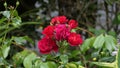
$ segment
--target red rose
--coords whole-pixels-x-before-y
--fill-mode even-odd
[[[55,36],[56,40],[59,40],[57,41],[62,40],[66,40],[70,33],[70,28],[69,30],[65,24],[59,24],[55,26]]]
[[[47,26],[43,31],[42,33],[47,37],[52,38],[54,34],[54,26]]]
[[[64,24],[68,21],[65,16],[59,16],[52,18],[51,23],[51,24],[55,25],[56,24]]]
[[[38,47],[41,53],[46,54],[51,53],[49,52],[53,51],[57,52],[58,50],[58,46],[57,46],[55,41],[49,38],[45,37],[41,39],[38,43]]]
[[[78,22],[77,21],[72,19],[72,20],[69,21],[68,24],[71,29],[76,28],[78,26]]]
[[[83,41],[80,35],[75,33],[70,33],[70,34],[68,38],[68,43],[72,46],[78,46],[80,43],[81,45]]]

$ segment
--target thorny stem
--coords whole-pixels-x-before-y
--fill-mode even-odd
[[[11,43],[18,47],[24,50],[25,48],[26,50],[26,48],[22,46],[17,44],[14,42]]]
[[[7,32],[6,32],[3,37],[2,40],[2,46],[4,46],[4,43],[6,38]],[[7,25],[6,28],[7,26],[6,31],[8,29],[10,21],[10,19],[8,19]],[[0,54],[4,55],[2,53]],[[0,51],[2,52],[2,50]],[[4,56],[3,57],[4,59]]]
[[[88,33],[89,35],[94,36],[95,36],[93,33],[83,28],[77,27],[77,29],[81,30]]]
[[[79,51],[81,56],[83,60],[83,62],[85,66],[85,68],[87,67],[87,63],[86,65],[87,62],[85,57],[83,56],[85,55],[82,55],[80,47],[79,46]]]

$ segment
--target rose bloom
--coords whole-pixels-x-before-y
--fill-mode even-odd
[[[38,41],[38,47],[41,53],[44,54],[48,54],[52,51],[53,51],[57,52],[58,50],[58,46],[57,46],[55,41],[49,38],[45,37],[42,38],[42,39]]]
[[[54,33],[54,26],[49,26],[51,25],[48,26],[43,30],[42,35],[43,33],[46,37],[51,38],[53,37]]]
[[[68,43],[72,46],[77,46],[81,44],[82,44],[83,41],[80,35],[75,33],[70,33],[69,37],[68,38]]]
[[[72,19],[72,20],[69,21],[68,24],[71,29],[73,29],[77,27],[78,26],[78,22],[77,21]]]
[[[55,26],[55,36],[56,40],[59,40],[57,41],[62,40],[66,40],[68,37],[70,33],[70,29],[64,24],[59,24]]]
[[[50,23],[54,25],[59,24],[63,24],[67,23],[68,20],[67,20],[65,16],[59,16],[52,18],[52,19]]]

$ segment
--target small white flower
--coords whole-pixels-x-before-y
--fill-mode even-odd
[[[116,55],[118,51],[113,51],[111,55],[114,56]]]

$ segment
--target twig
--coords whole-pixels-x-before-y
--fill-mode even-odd
[[[13,42],[11,43],[18,47],[24,50],[25,48],[26,50],[26,48],[20,45],[15,43],[16,42]]]
[[[78,29],[88,33],[89,35],[94,36],[96,36],[94,34],[87,30],[79,27],[76,28]]]

